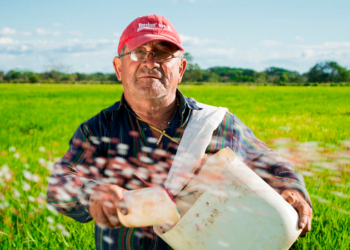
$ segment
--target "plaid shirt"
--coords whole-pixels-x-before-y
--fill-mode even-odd
[[[130,175],[130,171],[134,173],[146,169],[155,169],[154,166],[162,166],[164,170],[150,170],[149,174],[145,176],[145,180],[152,183],[152,175],[164,176],[164,182],[171,164],[171,160],[176,153],[177,145],[170,141],[167,137],[163,137],[163,145],[162,152],[166,152],[167,157],[161,156],[155,157],[154,151],[158,153],[155,139],[153,137],[149,126],[136,118],[136,114],[129,108],[122,94],[121,100],[80,125],[74,134],[69,144],[70,148],[62,160],[54,165],[48,186],[47,201],[61,213],[83,223],[93,220],[88,209],[88,202],[92,188],[101,183],[110,183],[117,184],[127,189],[132,189],[142,187],[142,183]],[[250,167],[275,189],[280,193],[287,188],[297,189],[303,193],[306,200],[311,206],[311,202],[305,187],[303,178],[300,174],[293,172],[293,167],[291,163],[283,159],[273,150],[268,148],[265,143],[256,138],[250,129],[241,122],[234,114],[226,113],[221,123],[213,134],[211,143],[207,147],[206,154],[213,154],[226,147],[230,147],[242,161]],[[122,227],[117,229],[101,228],[95,224],[95,243],[97,249],[142,249],[146,250],[165,249],[171,249],[162,239],[153,234],[153,238],[144,236],[144,228],[130,228]],[[178,89],[177,94],[179,105],[165,133],[180,141],[189,119],[193,110],[200,110],[194,99],[185,97]],[[125,168],[108,170],[104,167],[99,167],[102,159],[118,159],[125,164]],[[91,167],[95,170],[92,174]]]

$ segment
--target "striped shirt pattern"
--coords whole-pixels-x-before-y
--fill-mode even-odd
[[[119,185],[127,189],[142,187],[142,183],[131,176],[126,176],[124,170],[113,170],[114,178],[107,178],[112,175],[104,168],[98,168],[97,173],[92,174],[87,171],[91,166],[98,166],[100,157],[107,158],[124,159],[126,163],[134,172],[160,165],[164,166],[164,173],[158,173],[165,176],[171,165],[171,160],[176,153],[177,145],[170,141],[167,137],[163,137],[163,152],[166,152],[167,156],[154,158],[153,152],[157,151],[156,139],[152,137],[151,128],[145,123],[137,119],[135,113],[129,108],[122,94],[121,100],[80,125],[69,142],[69,149],[61,161],[55,164],[52,171],[48,187],[47,196],[48,203],[61,213],[83,223],[90,222],[92,218],[88,209],[88,202],[92,188],[107,180],[111,183]],[[284,159],[275,151],[267,147],[265,143],[255,137],[252,131],[239,120],[237,116],[228,112],[224,117],[221,123],[213,133],[212,139],[206,150],[207,155],[213,154],[226,147],[231,148],[241,160],[258,174],[279,193],[288,188],[296,189],[303,193],[306,200],[311,206],[311,201],[305,186],[303,176],[293,171],[293,165]],[[151,229],[122,227],[117,229],[101,228],[95,224],[95,242],[97,250],[116,249],[128,249],[159,250],[172,249],[162,239],[156,236]],[[194,99],[186,97],[177,89],[177,96],[179,104],[166,131],[168,135],[180,141],[193,110],[200,110]],[[152,184],[152,175],[144,178]]]

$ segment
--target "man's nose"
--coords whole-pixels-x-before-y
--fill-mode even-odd
[[[145,62],[144,62],[148,68],[152,69],[153,68],[158,67],[160,66],[158,62],[157,64],[154,54],[154,52],[150,52],[148,55],[148,56]]]

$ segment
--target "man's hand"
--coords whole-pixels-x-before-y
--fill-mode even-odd
[[[116,228],[122,226],[117,216],[117,208],[122,212],[122,214],[126,215],[128,211],[124,206],[123,197],[123,192],[128,191],[116,185],[108,184],[101,184],[96,188],[94,193],[90,196],[89,205],[89,211],[94,220],[97,225],[104,227],[112,228]]]
[[[299,215],[299,220],[298,224],[300,229],[303,229],[300,235],[300,236],[304,236],[311,230],[312,210],[308,203],[306,201],[303,196],[299,191],[292,189],[285,189],[281,194],[282,197],[295,208]]]

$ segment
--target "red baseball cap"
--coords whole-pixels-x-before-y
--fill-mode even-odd
[[[180,50],[184,52],[180,38],[180,37],[176,30],[170,22],[169,20],[162,16],[154,14],[149,15],[136,18],[133,22],[131,22],[123,32],[120,38],[118,48],[118,54],[125,44],[131,50],[135,49],[140,46],[151,41],[157,40],[166,41],[171,43],[177,46]]]

